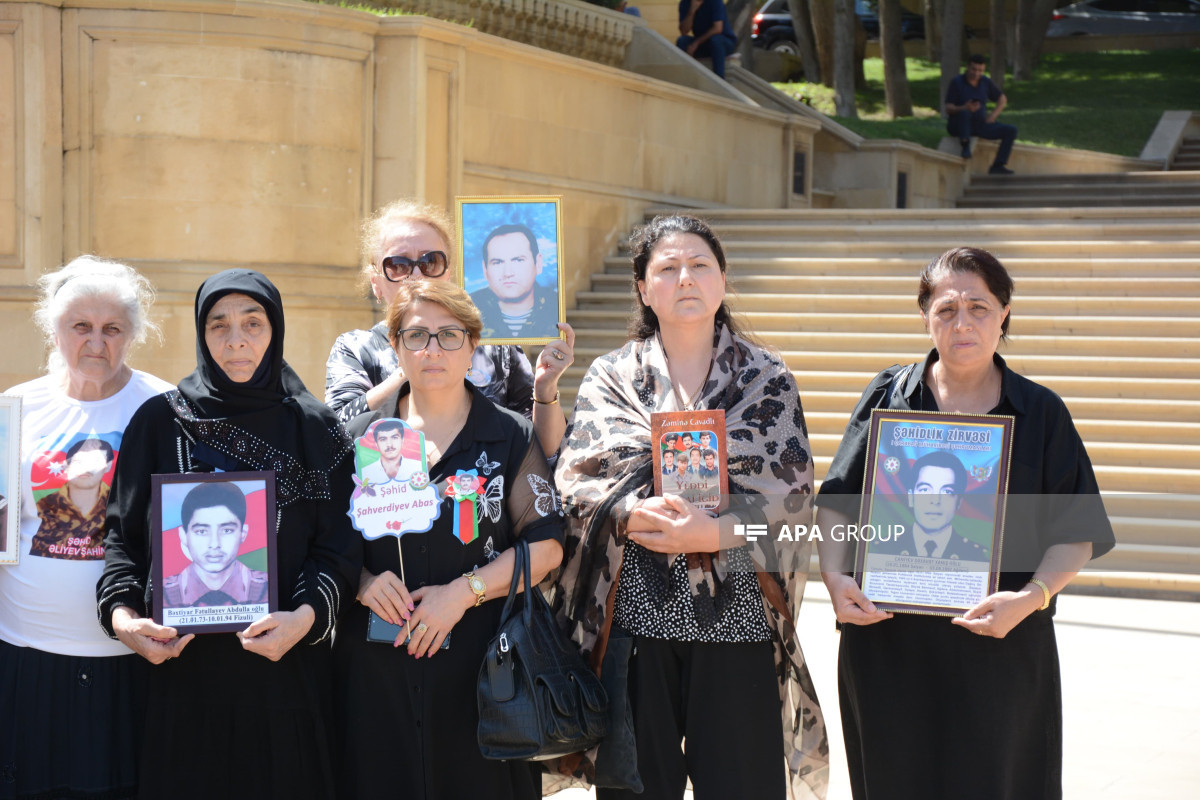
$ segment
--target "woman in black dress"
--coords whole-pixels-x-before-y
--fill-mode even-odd
[[[361,543],[346,514],[352,488],[351,442],[332,412],[306,391],[300,379],[283,360],[284,321],[279,293],[264,275],[235,268],[210,277],[200,288],[195,302],[198,366],[175,390],[147,401],[134,415],[127,428],[107,510],[105,569],[97,588],[100,622],[106,631],[152,663],[140,796],[151,798],[334,798],[329,736],[331,635],[342,606],[352,597],[361,569]],[[183,635],[150,619],[153,563],[150,476],[156,473],[193,473],[268,469],[276,472],[279,608],[236,634]]]
[[[883,370],[864,391],[821,489],[817,522],[823,531],[852,519],[863,489],[869,419],[874,408],[1012,415],[1015,420],[999,590],[959,618],[883,613],[864,596],[849,573],[846,553],[821,544],[822,573],[842,631],[839,664],[840,701],[851,786],[856,800],[955,798],[978,800],[1033,800],[1061,798],[1061,686],[1053,623],[1055,596],[1090,558],[1101,556],[1114,545],[1113,532],[1101,504],[1091,463],[1063,402],[1055,393],[1011,371],[995,350],[1008,331],[1013,283],[1004,267],[987,251],[959,247],[930,262],[921,276],[918,302],[934,347],[921,363]]]
[[[509,549],[517,536],[529,540],[534,581],[539,580],[561,561],[562,514],[547,462],[527,419],[492,403],[465,378],[481,328],[480,316],[465,292],[449,282],[421,280],[401,283],[389,308],[386,329],[407,379],[373,411],[351,421],[350,435],[360,437],[377,419],[400,418],[424,434],[429,484],[438,487],[439,514],[429,531],[365,541],[362,577],[357,600],[339,631],[335,649],[339,754],[339,798],[364,800],[398,797],[431,800],[540,798],[539,770],[525,762],[484,761],[477,745],[476,681],[487,643],[495,634],[515,563]],[[476,502],[477,537],[464,542],[452,533],[456,505],[447,495],[448,480],[466,474],[482,481]],[[370,613],[402,626],[394,642],[367,641]]]

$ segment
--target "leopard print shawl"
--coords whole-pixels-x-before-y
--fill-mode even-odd
[[[638,500],[652,494],[651,412],[680,410],[670,379],[662,346],[656,338],[632,342],[596,360],[583,380],[557,462],[556,479],[568,518],[563,566],[547,593],[562,628],[590,656],[606,623],[606,601],[621,562],[625,522]],[[715,362],[695,408],[725,410],[730,494],[744,521],[765,522],[773,532],[784,522],[801,523],[811,511],[814,475],[805,423],[794,378],[778,356],[731,333],[719,324],[714,333]],[[774,552],[770,535],[754,546],[765,610],[774,646],[785,753],[788,761],[790,798],[824,797],[828,779],[828,745],[823,717],[795,630],[809,565],[810,547],[797,545]],[[724,551],[704,560],[705,567],[688,571],[694,594],[711,594],[712,581],[724,578]],[[570,777],[586,781],[592,770],[586,755]],[[573,781],[544,781],[544,791],[562,789]]]

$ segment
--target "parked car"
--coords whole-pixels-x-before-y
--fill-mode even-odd
[[[753,20],[751,32],[752,43],[757,47],[797,55],[798,49],[793,23],[786,0],[768,0],[759,10]],[[879,37],[879,20],[875,9],[864,0],[856,0],[855,8],[858,18],[869,38],[875,39]],[[903,38],[924,39],[924,17],[902,9],[901,27]]]
[[[855,12],[869,39],[878,39],[880,35],[880,27],[877,4],[868,5],[866,0],[856,0],[855,7]],[[903,39],[925,39],[925,23],[923,15],[914,13],[902,8],[901,13],[901,31]]]
[[[1195,0],[1083,0],[1055,11],[1047,33],[1048,37],[1088,35],[1117,35],[1156,34],[1200,31],[1200,3]]]
[[[786,0],[767,0],[752,20],[751,37],[754,46],[795,55],[799,53],[792,20]]]

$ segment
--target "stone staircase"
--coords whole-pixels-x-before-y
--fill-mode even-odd
[[[732,306],[762,341],[779,349],[796,375],[811,434],[818,479],[823,477],[860,392],[879,369],[920,359],[930,345],[919,318],[915,300],[918,272],[929,259],[952,246],[967,244],[991,249],[1007,266],[1016,280],[1011,341],[1000,350],[1013,368],[1063,395],[1093,460],[1120,544],[1079,581],[1107,587],[1200,597],[1200,208],[1121,209],[1040,209],[1041,210],[725,210],[701,212],[715,225],[728,251]],[[576,365],[569,370],[562,388],[564,406],[571,408],[579,379],[594,358],[621,345],[632,302],[629,259],[624,252],[610,257],[567,317],[577,332]]]
[[[1004,176],[973,176],[957,206],[961,208],[1121,207],[1136,208],[1151,206],[1200,206],[1200,173],[1192,171],[1160,171],[1092,174],[1040,174]],[[1200,164],[1189,169],[1200,169]]]
[[[1180,147],[1171,163],[1170,170],[1175,171],[1195,171],[1200,170],[1200,137],[1188,137],[1183,139]]]

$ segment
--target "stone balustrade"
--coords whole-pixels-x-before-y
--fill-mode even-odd
[[[369,0],[364,4],[383,8],[396,8],[440,19],[471,25],[479,31],[556,52],[611,66],[621,66],[625,58],[626,50],[632,39],[636,18],[578,0]]]

